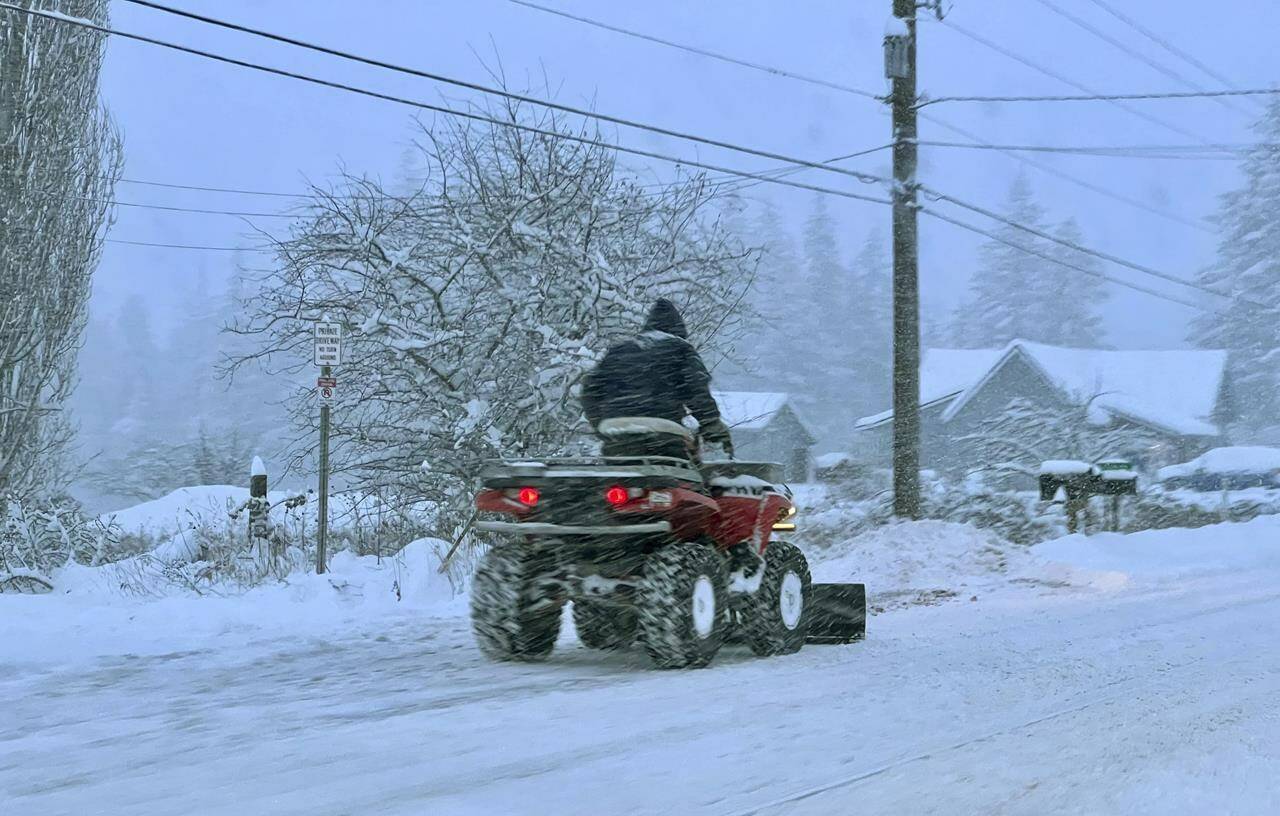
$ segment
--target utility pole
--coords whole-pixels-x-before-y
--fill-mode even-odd
[[[920,518],[919,468],[920,464],[919,383],[920,352],[916,178],[917,164],[916,77],[916,0],[893,0],[893,14],[885,38],[885,72],[892,82],[893,168],[893,422],[892,456],[895,517],[911,519]]]

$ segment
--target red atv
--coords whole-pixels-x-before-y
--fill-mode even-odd
[[[696,465],[694,459],[649,456],[495,462],[483,471],[477,509],[507,518],[479,522],[478,529],[507,536],[484,556],[474,576],[471,601],[473,628],[482,652],[497,660],[538,660],[550,654],[559,633],[562,606],[569,600],[580,641],[592,649],[622,649],[639,639],[659,668],[705,667],[730,636],[744,641],[758,656],[797,652],[805,642],[851,642],[865,632],[865,590],[862,584],[812,584],[805,555],[791,543],[774,539],[774,533],[794,530],[792,493],[775,478],[779,466],[768,463],[724,462]],[[689,434],[681,425],[644,420],[607,420],[601,432],[652,434],[660,423],[660,433]]]

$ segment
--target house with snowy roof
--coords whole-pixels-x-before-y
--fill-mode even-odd
[[[1191,459],[1224,441],[1224,426],[1233,416],[1227,377],[1227,352],[1216,350],[1110,350],[1067,348],[1016,339],[1001,349],[929,349],[922,359],[920,388],[921,466],[960,476],[977,466],[964,439],[975,433],[984,420],[1005,410],[1016,398],[1053,409],[1088,403],[1093,421],[1131,425],[1143,429],[1156,443],[1142,450],[1122,452],[1143,467],[1151,468]],[[872,466],[890,466],[893,410],[856,420],[854,438],[858,459]]]
[[[782,464],[785,478],[789,481],[803,481],[808,478],[812,461],[811,450],[816,440],[798,415],[788,394],[775,392],[746,392],[714,391],[713,395],[719,406],[722,419],[731,429],[737,458],[747,460],[776,462]]]

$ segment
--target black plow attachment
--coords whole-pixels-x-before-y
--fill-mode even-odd
[[[866,626],[866,598],[865,583],[814,583],[812,587],[812,597],[806,642],[824,644],[843,644],[864,639]]]

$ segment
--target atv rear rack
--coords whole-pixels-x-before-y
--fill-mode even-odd
[[[480,475],[482,481],[522,479],[589,479],[651,477],[663,477],[691,483],[702,483],[703,475],[686,460],[672,457],[655,456],[645,457],[602,457],[551,458],[530,461],[493,460],[485,463]]]
[[[476,523],[476,529],[486,532],[538,536],[566,536],[571,535],[616,536],[669,533],[672,528],[669,522],[665,521],[627,525],[598,525],[582,526],[532,522],[511,522],[484,521]]]

